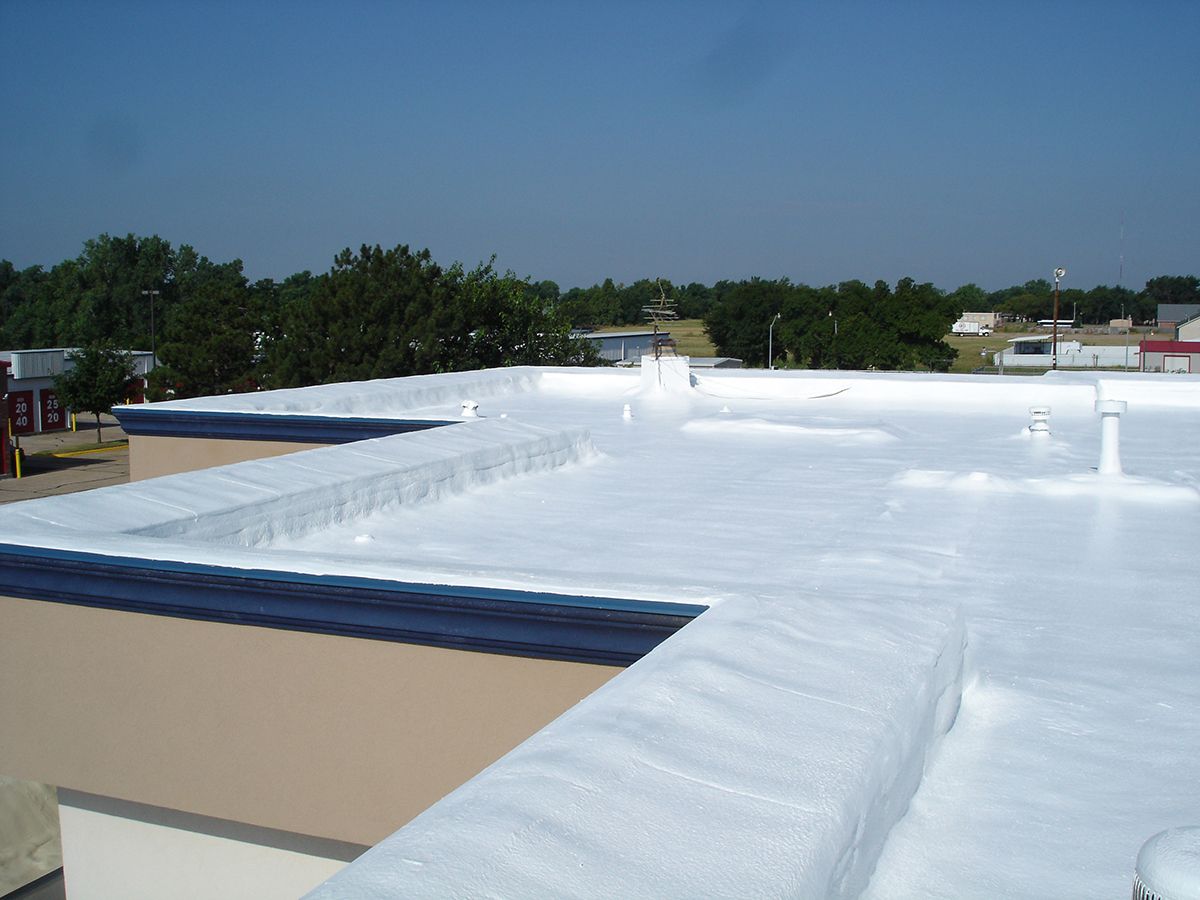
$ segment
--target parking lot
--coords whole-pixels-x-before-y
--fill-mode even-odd
[[[97,448],[94,420],[86,417],[79,422],[79,430],[20,436],[20,445],[24,453],[21,478],[0,478],[0,504],[124,483],[129,480],[129,460],[125,434],[111,416],[102,417],[104,442],[123,442],[115,446]]]

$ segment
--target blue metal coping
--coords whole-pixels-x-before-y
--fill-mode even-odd
[[[137,436],[156,436],[339,444],[450,425],[456,421],[298,415],[282,415],[254,412],[230,412],[166,409],[150,407],[126,406],[113,408],[113,412],[126,434]]]
[[[23,598],[169,616],[383,640],[490,653],[620,666],[631,664],[707,609],[704,605],[581,596],[513,590],[398,582],[346,576],[322,576],[263,570],[246,570],[202,564],[106,556],[101,554],[0,544],[0,593]]]

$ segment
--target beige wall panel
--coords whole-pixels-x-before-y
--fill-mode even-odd
[[[621,671],[613,667],[531,659],[88,608],[0,596],[0,773],[88,792],[252,824],[368,845],[375,843],[478,772]]]
[[[129,439],[130,447],[130,480],[134,481],[250,460],[278,456],[328,445],[315,443],[213,439],[131,435]]]
[[[71,900],[210,900],[215,897],[224,900],[296,900],[346,866],[344,861],[327,859],[259,843],[234,840],[216,834],[173,828],[63,804],[60,809],[64,850],[65,879]]]

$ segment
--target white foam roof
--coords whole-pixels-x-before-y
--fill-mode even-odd
[[[1155,832],[1200,818],[1190,786],[1200,782],[1200,618],[1194,562],[1200,529],[1200,377],[1066,374],[1029,378],[712,370],[652,386],[638,371],[514,369],[183,401],[162,408],[457,420],[463,400],[477,401],[482,418],[439,429],[13,506],[2,527],[9,541],[256,567],[709,603],[712,609],[572,711],[369,853],[316,894],[322,897],[483,895],[664,896],[766,895],[895,897],[1108,896],[1127,892],[1139,844]],[[1099,477],[1099,398],[1128,400],[1120,431],[1125,477]],[[1051,406],[1049,439],[1030,436],[1028,406]],[[112,536],[85,527],[101,506],[125,533]]]

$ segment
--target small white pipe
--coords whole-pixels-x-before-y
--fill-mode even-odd
[[[1097,412],[1101,414],[1101,450],[1099,472],[1103,475],[1121,475],[1122,471],[1119,448],[1119,418],[1127,409],[1127,402],[1116,400],[1097,400],[1095,406]]]

